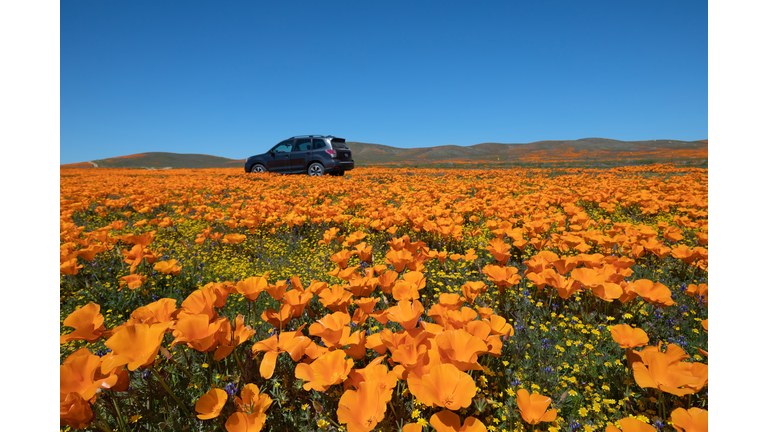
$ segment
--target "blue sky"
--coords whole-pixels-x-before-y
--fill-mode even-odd
[[[71,163],[151,151],[208,154],[237,159],[260,153],[286,137],[302,134],[328,134],[359,141],[406,147],[474,144],[484,142],[523,143],[541,140],[598,137],[626,140],[666,139],[691,140],[708,139],[708,21],[706,1],[587,2],[327,1],[243,2],[161,1],[105,2],[70,0],[60,3],[60,163]]]

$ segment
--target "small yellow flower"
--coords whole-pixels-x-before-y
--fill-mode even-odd
[[[203,368],[208,368],[209,366],[209,364],[208,363],[204,363],[200,366]]]
[[[131,416],[129,420],[130,422],[131,423],[135,423],[142,418],[142,415],[140,414],[136,414],[138,415]]]

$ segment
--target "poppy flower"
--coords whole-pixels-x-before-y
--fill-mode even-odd
[[[655,283],[646,279],[640,279],[633,282],[629,282],[631,289],[644,299],[647,302],[659,306],[666,307],[676,304],[671,297],[671,291],[667,287],[660,283]]]
[[[237,282],[236,287],[237,292],[243,295],[248,301],[254,301],[257,299],[261,292],[265,290],[269,284],[267,279],[268,275],[266,274],[260,277],[249,277],[243,280]]]
[[[624,324],[614,325],[611,330],[611,334],[614,341],[618,343],[620,347],[625,349],[639,347],[647,345],[649,341],[649,339],[645,331],[639,328],[632,328],[631,326]]]
[[[417,423],[406,423],[402,428],[402,432],[423,432],[423,428],[421,424]]]
[[[265,289],[269,295],[273,297],[274,299],[278,301],[282,300],[288,286],[288,282],[284,280],[280,280],[273,284],[268,284]]]
[[[173,259],[166,261],[162,261],[155,264],[154,269],[159,272],[166,274],[174,275],[178,275],[181,270],[180,266],[176,265],[177,261],[178,260]]]
[[[502,239],[497,237],[491,240],[486,248],[494,257],[499,264],[505,265],[511,256],[509,252],[511,246],[503,241]]]
[[[351,358],[347,359],[344,351],[338,350],[325,353],[319,357],[310,364],[302,363],[297,364],[295,371],[295,377],[305,381],[303,387],[306,391],[311,389],[322,392],[326,391],[331,385],[339,384],[346,380],[352,368],[354,362]]]
[[[130,371],[153,363],[159,351],[162,339],[171,322],[151,324],[136,324],[124,327],[108,339],[104,344],[113,351],[102,358],[101,371],[104,373],[126,364]]]
[[[214,354],[214,360],[218,361],[229,355],[234,349],[236,347],[245,342],[256,333],[254,330],[244,324],[244,319],[243,315],[238,314],[235,320],[235,328],[233,332],[228,330],[232,328],[228,325],[226,330],[223,326],[222,328],[224,331],[219,332],[219,336],[218,341],[219,345]]]
[[[335,312],[341,312],[346,311],[348,307],[352,302],[353,293],[347,290],[342,285],[335,285],[319,292],[319,300],[323,306]]]
[[[687,410],[683,408],[677,408],[671,412],[670,419],[677,432],[708,432],[708,411],[700,408],[691,408]]]
[[[298,289],[293,289],[285,293],[282,300],[283,303],[290,306],[292,311],[292,316],[295,318],[299,318],[304,313],[305,309],[314,296],[314,294],[310,291],[306,291]]]
[[[61,425],[67,425],[76,429],[85,428],[93,421],[94,414],[89,403],[77,392],[71,392],[69,393],[60,393],[60,421]]]
[[[228,432],[259,432],[264,426],[266,419],[266,411],[271,405],[273,401],[267,394],[260,393],[258,387],[254,384],[246,384],[241,392],[241,397],[235,397],[235,404],[238,411],[231,415],[225,423],[225,427]]]
[[[218,388],[214,388],[201,396],[197,401],[195,405],[195,411],[199,413],[197,417],[202,420],[212,419],[218,416],[227,400],[228,396],[224,390]]]
[[[186,343],[187,346],[201,352],[205,352],[215,349],[219,343],[220,333],[227,333],[232,330],[228,319],[222,317],[209,322],[209,317],[204,314],[198,314],[194,315],[186,315],[178,320],[175,325],[175,329],[173,333],[176,338],[171,344],[172,347],[179,343]]]
[[[292,319],[293,315],[293,311],[290,305],[283,304],[280,308],[279,312],[273,309],[267,309],[261,314],[261,318],[265,321],[272,325],[277,329],[286,328],[288,322]]]
[[[340,423],[346,425],[348,432],[368,432],[374,429],[384,418],[387,406],[386,396],[381,393],[376,382],[363,381],[359,385],[358,390],[348,390],[344,392],[339,401],[337,412],[337,417]]]
[[[426,398],[422,403],[430,406],[434,405],[454,410],[469,407],[477,390],[474,381],[470,375],[459,370],[455,365],[449,363],[447,364],[440,364],[432,367],[429,373],[422,376],[421,381],[421,385],[423,389],[423,394]]]
[[[276,363],[277,357],[280,353],[288,353],[294,361],[298,361],[302,358],[312,342],[309,338],[305,336],[301,333],[302,325],[295,331],[276,334],[269,338],[255,343],[252,348],[252,353],[265,352],[264,358],[262,359],[259,370],[262,377],[268,379],[272,377]]]
[[[482,293],[487,292],[487,285],[481,281],[471,281],[466,283],[461,286],[462,293],[467,300],[470,304],[474,304],[474,300]]]
[[[699,379],[687,373],[678,366],[672,355],[656,351],[652,351],[647,354],[643,355],[643,362],[634,362],[632,366],[636,383],[642,388],[655,388],[662,391],[680,396],[694,393],[693,389],[686,387],[689,385],[694,385],[698,383]]]
[[[551,398],[535,393],[531,394],[525,389],[519,389],[516,394],[517,396],[516,401],[520,412],[524,420],[531,425],[535,425],[541,422],[553,422],[557,416],[557,412],[555,409],[547,410],[551,402]]]
[[[474,417],[467,417],[462,425],[461,419],[458,414],[448,410],[444,410],[431,416],[430,423],[436,432],[483,432],[488,431],[486,427],[481,421]]]
[[[502,294],[505,292],[505,289],[520,282],[521,277],[518,273],[518,269],[514,267],[502,267],[495,265],[486,265],[481,271],[497,286]]]
[[[136,289],[142,286],[145,281],[146,283],[147,277],[139,274],[129,274],[129,275],[121,277],[119,284],[118,292],[122,290],[122,288],[126,286],[132,290]]]
[[[593,293],[601,299],[609,302],[618,298],[625,293],[619,285],[608,281],[605,273],[601,272],[597,269],[591,268],[576,268],[571,271],[571,277],[585,287],[590,288]]]
[[[351,329],[349,326],[350,320],[349,314],[345,312],[334,312],[336,313],[326,315],[316,322],[309,326],[309,334],[315,336],[320,336],[324,343],[328,346],[346,345],[346,340],[349,336]]]
[[[352,251],[344,249],[337,253],[330,256],[330,260],[338,265],[340,269],[346,269],[347,267],[349,258],[353,255]]]
[[[238,244],[243,242],[246,238],[246,236],[241,234],[233,233],[229,233],[231,234],[224,235],[222,242],[224,244]]]
[[[415,300],[412,302],[408,300],[402,300],[395,305],[389,308],[387,316],[390,321],[394,321],[403,326],[403,328],[407,330],[415,328],[419,319],[424,311],[424,307],[419,300]]]
[[[60,273],[68,275],[78,275],[78,269],[84,267],[78,263],[77,258],[73,258],[60,263]]]
[[[85,340],[89,342],[93,342],[99,339],[106,330],[103,324],[104,318],[100,311],[100,305],[94,303],[90,303],[75,310],[64,321],[62,325],[76,329],[69,333],[60,336],[60,344],[75,340]]]
[[[441,357],[444,362],[452,364],[462,371],[471,370],[481,370],[482,368],[478,362],[478,355],[487,351],[486,343],[481,339],[462,329],[456,330],[448,330],[443,332],[435,338]]]
[[[630,417],[626,417],[618,421],[621,428],[620,429],[612,425],[608,425],[606,428],[606,432],[656,432],[656,428],[651,425],[644,422],[635,418]]]
[[[60,393],[64,394],[75,392],[79,394],[86,400],[93,398],[96,393],[102,389],[109,389],[118,382],[118,375],[111,374],[105,375],[100,374],[101,358],[93,354],[86,348],[81,348],[76,351],[67,357],[60,367]]]
[[[398,250],[394,250],[390,249],[385,256],[385,262],[394,266],[397,273],[402,273],[406,266],[413,258],[413,254],[409,251],[405,249]]]

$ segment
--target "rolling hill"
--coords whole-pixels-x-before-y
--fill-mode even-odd
[[[708,156],[708,140],[696,141],[654,140],[644,141],[622,141],[599,138],[587,138],[577,140],[545,141],[523,144],[483,143],[467,146],[450,145],[418,148],[401,148],[379,144],[347,141],[357,165],[379,165],[400,164],[407,165],[496,163],[529,165],[542,163],[557,164],[632,164],[658,162],[674,162],[686,164],[706,164]],[[244,159],[232,159],[200,154],[183,154],[160,152],[150,152],[64,165],[60,168],[89,168],[93,167],[158,169],[175,168],[243,168]]]

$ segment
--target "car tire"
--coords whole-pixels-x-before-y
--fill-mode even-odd
[[[315,162],[311,164],[308,168],[307,173],[310,176],[321,176],[325,173],[325,169],[323,165],[320,163]]]
[[[256,164],[252,166],[251,171],[253,173],[265,173],[266,171],[265,167],[263,165],[259,164]]]

